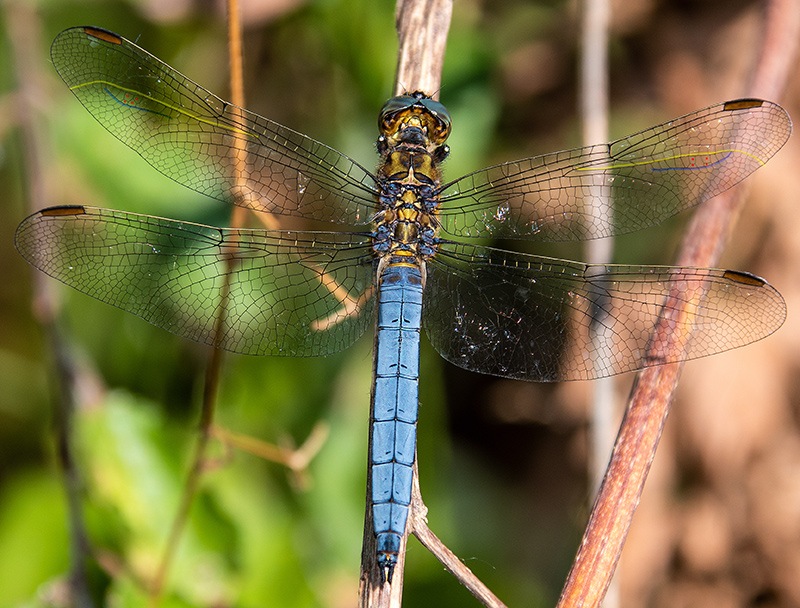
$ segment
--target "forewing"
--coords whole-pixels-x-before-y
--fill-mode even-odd
[[[466,238],[489,236],[550,241],[584,240],[631,232],[655,225],[670,217],[730,188],[761,166],[779,150],[791,134],[791,121],[785,110],[776,104],[760,100],[737,100],[709,107],[611,143],[552,153],[493,166],[467,175],[443,187],[441,217],[444,229],[450,234]]]
[[[341,153],[304,135],[222,100],[128,40],[97,28],[79,27],[66,30],[57,36],[51,47],[51,58],[60,76],[90,113],[111,133],[138,153],[157,170],[179,183],[205,195],[260,211],[316,220],[358,225],[369,223],[374,212],[374,176]],[[237,145],[246,150],[237,165]]]

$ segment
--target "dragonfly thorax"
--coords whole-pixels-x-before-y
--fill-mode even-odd
[[[444,142],[450,131],[450,118],[443,106],[420,93],[393,98],[384,106],[379,123],[382,134],[377,144],[382,158],[378,171],[379,194],[378,199],[380,210],[376,217],[373,246],[383,265],[399,259],[405,264],[420,265],[436,253],[438,222],[436,215],[438,206],[438,191],[441,181],[441,161],[448,152]]]
[[[403,256],[405,261],[418,263],[431,257],[436,251],[438,223],[435,213],[437,200],[432,194],[431,188],[418,184],[403,184],[397,193],[395,186],[398,182],[390,181],[384,191],[394,192],[394,196],[385,195],[380,197],[383,210],[377,215],[373,241],[373,250],[381,257]]]

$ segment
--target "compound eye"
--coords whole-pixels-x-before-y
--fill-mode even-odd
[[[406,109],[418,102],[414,97],[407,95],[402,95],[391,98],[385,103],[380,112],[380,116],[382,117],[387,114],[392,114]]]
[[[452,121],[449,112],[442,103],[432,99],[428,98],[420,100],[420,101],[425,108],[432,114],[436,116],[440,120],[448,125],[450,125]]]
[[[444,105],[439,102],[429,98],[418,100],[426,110],[429,117],[429,124],[430,136],[432,140],[439,144],[443,143],[448,137],[451,131],[452,121],[450,114]]]
[[[398,114],[407,110],[418,101],[409,95],[402,95],[391,98],[387,101],[382,108],[379,115],[379,121],[378,125],[381,132],[385,133],[390,131],[394,128]]]

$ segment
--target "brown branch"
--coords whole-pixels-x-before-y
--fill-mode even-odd
[[[407,92],[421,91],[438,99],[447,38],[452,12],[452,0],[398,0],[396,11],[396,24],[399,42],[397,70],[395,84],[395,96]]]
[[[173,521],[163,554],[150,589],[150,606],[159,606],[167,575],[184,530],[204,472],[208,446],[211,435],[222,365],[223,351],[214,346],[205,375],[197,442],[177,512]],[[245,107],[242,62],[241,26],[238,0],[227,0],[230,80],[232,103],[239,108]],[[216,336],[223,335],[227,312],[231,276],[236,263],[235,256],[226,259],[226,269],[214,331]],[[234,151],[236,174],[236,186],[234,195],[244,191],[246,159],[246,141],[236,137],[236,147]],[[234,206],[231,222],[232,227],[242,227],[246,214],[246,208]]]
[[[600,605],[613,574],[660,437],[683,364],[671,364],[643,370],[636,380],[609,466],[577,554],[558,603],[559,607],[595,607]],[[788,74],[796,60],[800,14],[800,2],[796,0],[772,0],[768,7],[759,61],[747,90],[748,94],[766,94],[770,97],[779,97],[785,86]],[[701,206],[695,214],[686,233],[678,259],[678,264],[692,266],[714,266],[726,242],[728,233],[743,201],[743,189],[738,187]],[[658,321],[654,335],[656,341],[683,341],[689,337],[673,334],[668,313]],[[687,314],[685,310],[664,306],[675,315]]]

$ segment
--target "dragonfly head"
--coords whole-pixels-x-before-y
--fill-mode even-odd
[[[443,145],[451,130],[451,118],[445,106],[421,92],[415,92],[394,97],[387,101],[380,112],[379,123],[379,129],[381,133],[381,140],[388,148],[404,143],[424,146],[432,152]]]

